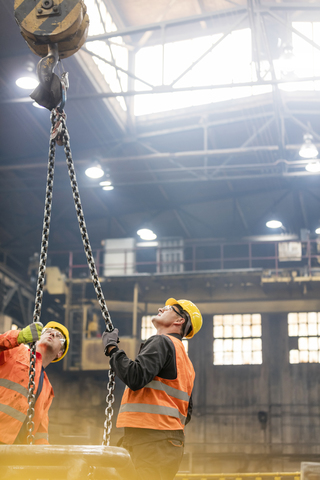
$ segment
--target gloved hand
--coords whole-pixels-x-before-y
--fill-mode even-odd
[[[105,355],[109,356],[108,348],[112,346],[117,346],[117,343],[119,343],[119,337],[118,335],[119,331],[116,327],[112,332],[105,331],[102,336],[102,342],[104,346],[104,351]]]
[[[40,338],[43,327],[43,324],[40,322],[33,322],[33,323],[22,329],[19,334],[17,340],[19,344],[24,343],[30,343],[38,341]]]

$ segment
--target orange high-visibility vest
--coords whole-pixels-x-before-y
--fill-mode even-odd
[[[0,335],[0,442],[7,444],[13,444],[26,418],[28,407],[28,391],[30,356],[30,350],[24,345],[18,345],[17,340],[19,331],[11,331],[4,334]],[[45,372],[42,390],[36,402],[35,409],[35,413],[33,418],[34,426],[33,434],[35,444],[49,444],[48,439],[48,412],[54,396],[52,387]],[[34,395],[37,391],[42,365],[42,358],[41,353],[36,352],[35,375],[35,388]]]
[[[117,427],[124,427],[143,428],[161,430],[183,430],[187,417],[189,400],[191,395],[194,382],[195,374],[193,366],[189,358],[186,353],[183,343],[178,339],[172,336],[166,335],[174,344],[176,355],[177,378],[173,380],[164,379],[157,376],[149,383],[144,387],[136,391],[134,391],[127,387],[123,395],[117,421]]]

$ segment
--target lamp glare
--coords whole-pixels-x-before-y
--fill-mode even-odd
[[[34,77],[21,77],[16,80],[16,85],[20,88],[28,90],[31,90],[37,87],[39,83]]]
[[[300,157],[309,159],[316,158],[318,154],[318,151],[316,146],[312,143],[313,137],[309,134],[305,134],[303,138],[304,142],[300,149],[299,153]]]
[[[97,165],[96,166],[90,167],[85,170],[85,174],[90,178],[95,178],[93,179],[100,178],[104,175],[104,171],[102,170],[101,166]]]
[[[137,233],[143,241],[144,240],[148,240],[149,241],[154,240],[158,237],[157,236],[152,230],[144,228],[137,231]]]
[[[282,227],[282,222],[281,222],[277,220],[271,220],[267,222],[266,221],[266,225],[268,228],[275,229]]]
[[[320,172],[320,162],[309,162],[305,167],[305,169],[309,172],[313,173],[317,173]]]

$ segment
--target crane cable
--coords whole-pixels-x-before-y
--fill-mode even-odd
[[[51,111],[51,126],[48,163],[44,216],[40,258],[33,321],[36,322],[40,321],[47,256],[52,203],[54,172],[55,153],[56,143],[64,146],[67,164],[78,222],[85,252],[94,287],[101,310],[106,326],[106,331],[112,332],[114,329],[101,287],[97,272],[86,226],[71,152],[70,143],[70,139],[66,124],[66,115],[63,110],[65,99],[63,95],[63,107],[57,107]],[[32,444],[34,438],[32,434],[34,427],[33,421],[35,397],[34,393],[35,385],[34,379],[35,377],[36,345],[34,342],[30,349],[30,362],[28,392],[28,402],[29,406],[27,414],[28,421],[27,426],[28,435],[27,438],[27,443]],[[107,390],[104,429],[102,446],[109,446],[112,426],[113,407],[115,383],[115,373],[109,368]]]

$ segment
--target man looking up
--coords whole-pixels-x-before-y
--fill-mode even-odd
[[[115,373],[127,386],[123,395],[117,421],[117,427],[125,427],[121,445],[128,450],[140,480],[171,480],[175,477],[182,459],[184,447],[184,426],[190,421],[192,409],[191,395],[195,376],[194,369],[182,343],[182,337],[192,338],[202,327],[202,317],[198,308],[191,301],[169,298],[164,307],[158,309],[158,314],[151,320],[158,333],[141,345],[139,353],[134,361],[130,360],[122,349],[118,349],[118,328],[111,332],[104,332],[102,339],[106,355],[111,357],[110,364]]]
[[[44,370],[50,363],[60,361],[67,353],[69,346],[69,334],[67,328],[59,323],[51,321],[44,328],[40,322],[33,323],[19,331],[12,330],[0,335],[0,443],[7,444],[27,444],[27,425],[29,369],[30,365],[30,351],[25,345],[36,341],[35,384],[35,402],[34,407],[35,411],[33,419],[34,425],[33,435],[35,444],[48,444],[48,412],[54,396],[51,384]]]

